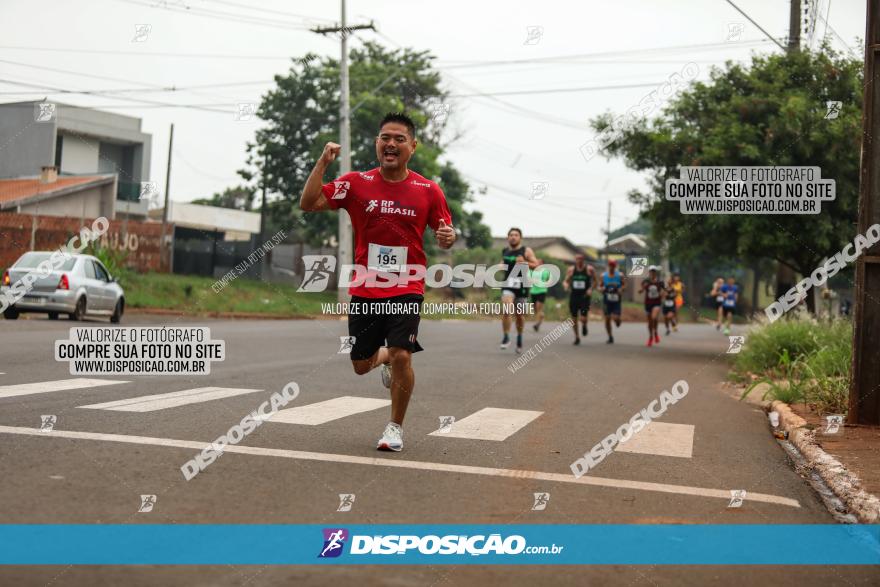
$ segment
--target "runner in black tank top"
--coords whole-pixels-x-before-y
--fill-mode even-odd
[[[522,244],[522,231],[518,228],[511,228],[508,232],[508,246],[502,250],[502,258],[507,267],[501,293],[503,338],[500,346],[501,350],[509,348],[510,336],[511,317],[515,316],[517,332],[516,349],[517,354],[522,352],[522,335],[525,323],[524,311],[528,300],[528,288],[525,280],[530,270],[539,265],[532,249]]]
[[[578,331],[578,317],[580,317],[582,335],[586,336],[588,332],[587,322],[595,272],[585,261],[584,255],[580,254],[576,256],[575,265],[569,267],[564,283],[564,288],[570,291],[569,307],[573,322],[575,340],[573,344],[580,345],[580,335]]]
[[[515,249],[507,247],[502,250],[502,257],[507,267],[504,277],[504,283],[503,290],[513,292],[515,298],[523,298],[528,296],[528,288],[525,287],[524,280],[518,275],[511,276],[517,263],[519,257],[525,257],[526,247],[522,245]]]

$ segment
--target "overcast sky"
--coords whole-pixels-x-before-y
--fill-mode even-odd
[[[612,228],[637,218],[638,209],[626,201],[626,192],[644,185],[642,176],[600,156],[586,161],[578,148],[592,137],[586,121],[605,111],[623,112],[691,61],[700,67],[698,79],[705,79],[712,64],[747,60],[751,53],[781,50],[725,0],[630,0],[615,2],[507,1],[503,2],[348,0],[349,23],[374,21],[381,34],[362,32],[358,38],[432,51],[443,74],[445,88],[457,96],[450,101],[450,124],[465,134],[446,154],[474,185],[489,188],[475,203],[496,235],[513,225],[522,226],[525,235],[562,235],[579,244],[602,245],[608,202],[612,203]],[[308,27],[338,22],[340,2],[213,0],[41,0],[0,0],[0,102],[42,99],[103,108],[143,119],[143,130],[153,136],[151,178],[164,187],[169,125],[175,123],[171,195],[176,202],[205,197],[241,181],[236,172],[245,161],[245,146],[260,122],[234,121],[235,104],[254,102],[272,85],[272,76],[288,71],[290,58],[311,52],[339,57],[339,41],[310,32]],[[814,44],[827,32],[836,48],[857,51],[865,32],[865,0],[820,0]],[[788,0],[734,0],[736,4],[772,36],[783,40],[788,34],[789,4]],[[110,97],[54,93],[46,89],[30,90],[9,81],[70,90],[138,90]],[[548,182],[550,192],[542,199],[529,200],[532,182]],[[203,106],[199,109],[148,105],[136,100]],[[209,84],[216,87],[185,91],[154,91],[169,86],[185,88]],[[560,59],[502,64],[492,62],[554,57]],[[149,24],[149,34],[136,41],[138,24]],[[578,90],[510,94],[538,90]],[[605,86],[638,86],[613,89],[593,89]]]

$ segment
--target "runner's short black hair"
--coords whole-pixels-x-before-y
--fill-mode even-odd
[[[413,121],[410,117],[403,113],[397,112],[389,112],[384,117],[380,123],[379,128],[380,132],[383,126],[388,123],[398,123],[405,126],[413,139],[415,138],[415,126]]]
[[[520,237],[522,237],[522,232],[520,228],[516,227],[511,227],[513,228],[510,228],[507,234],[509,236],[511,232],[515,231],[519,233]]]

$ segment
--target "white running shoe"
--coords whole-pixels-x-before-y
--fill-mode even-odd
[[[381,368],[381,378],[383,386],[389,389],[391,388],[391,383],[392,377],[391,368],[389,364],[383,364]]]
[[[377,444],[377,450],[388,450],[398,452],[402,450],[402,429],[400,425],[391,422],[387,424],[382,437]]]

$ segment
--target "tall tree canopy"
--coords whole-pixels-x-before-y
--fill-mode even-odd
[[[729,62],[722,68],[713,68],[709,82],[697,82],[671,100],[656,119],[639,121],[605,149],[605,155],[623,158],[629,168],[649,172],[649,189],[630,193],[631,200],[641,205],[657,242],[668,242],[670,253],[681,260],[704,254],[750,262],[771,258],[802,274],[811,273],[820,261],[854,238],[858,196],[863,64],[857,60],[844,58],[826,46],[819,52],[798,51],[771,56],[754,56],[747,67]],[[823,178],[836,180],[836,201],[823,203],[820,215],[682,215],[677,202],[664,201],[665,179],[679,177],[680,166],[820,166]],[[600,131],[612,124],[613,116],[605,113],[591,122],[595,130]],[[843,102],[837,119],[826,119],[827,101]]]
[[[297,60],[285,76],[275,76],[276,86],[265,95],[258,109],[258,116],[266,122],[266,126],[258,130],[254,142],[248,145],[247,168],[239,172],[248,181],[265,182],[268,191],[276,195],[267,209],[271,225],[281,227],[297,226],[297,231],[312,244],[326,243],[338,231],[335,214],[314,214],[305,222],[296,223],[301,215],[297,202],[304,184],[325,143],[339,141],[339,61],[310,55],[303,59]],[[427,177],[438,181],[445,192],[456,225],[469,246],[489,246],[489,229],[480,222],[481,216],[478,212],[466,212],[462,206],[473,198],[472,191],[451,163],[438,161],[443,151],[440,138],[447,121],[444,111],[435,105],[443,102],[445,95],[440,88],[440,74],[433,67],[431,54],[408,49],[388,50],[376,43],[369,42],[351,51],[349,64],[350,82],[352,169],[363,170],[377,167],[374,140],[378,132],[378,122],[390,111],[406,112],[414,121],[419,144],[409,164],[410,168]],[[339,176],[339,160],[328,169],[327,178]]]

